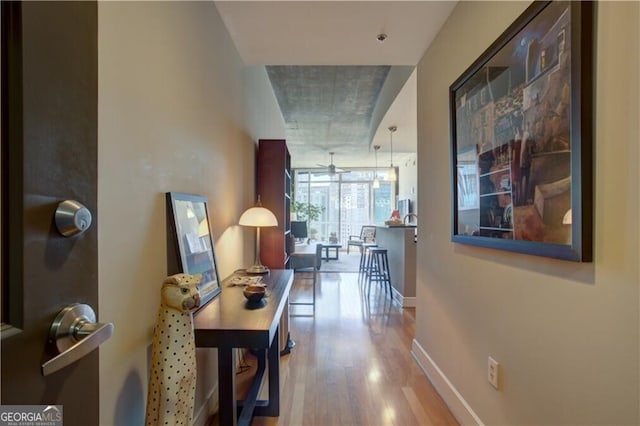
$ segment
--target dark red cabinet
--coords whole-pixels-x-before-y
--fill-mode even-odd
[[[289,256],[292,250],[290,242],[291,182],[291,160],[285,139],[259,139],[257,170],[257,193],[261,198],[263,206],[273,212],[278,221],[278,227],[261,228],[261,244],[260,251],[262,264],[272,269],[287,269],[289,265]]]

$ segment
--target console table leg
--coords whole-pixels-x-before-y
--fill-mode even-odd
[[[269,404],[266,411],[267,411],[266,415],[274,417],[279,415],[280,396],[279,377],[280,356],[279,355],[279,334],[280,332],[279,327],[268,350],[268,375],[269,397]]]
[[[219,387],[218,391],[219,395],[219,411],[220,425],[225,426],[230,425],[235,426],[237,422],[236,379],[235,369],[236,363],[235,348],[218,348],[218,369]]]

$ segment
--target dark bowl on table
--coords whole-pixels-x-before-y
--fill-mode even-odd
[[[244,288],[243,293],[245,297],[249,303],[258,303],[264,298],[266,290],[266,286],[256,285],[249,285]]]

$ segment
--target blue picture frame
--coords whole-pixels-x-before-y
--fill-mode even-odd
[[[592,156],[594,25],[594,4],[590,2],[547,1],[533,3],[515,21],[450,87],[450,101],[452,224],[451,238],[453,242],[587,263],[592,260]]]

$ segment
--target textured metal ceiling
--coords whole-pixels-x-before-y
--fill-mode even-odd
[[[293,155],[317,158],[317,163],[329,163],[329,152],[336,152],[336,162],[340,164],[340,159],[351,157],[366,153],[383,115],[408,77],[413,67],[369,66],[267,66],[266,69],[285,121],[287,143]]]
[[[294,145],[306,142],[322,147],[330,151],[345,144],[357,144],[366,146],[371,130],[371,122],[372,114],[390,66],[268,66],[267,71],[285,121],[288,145]]]

